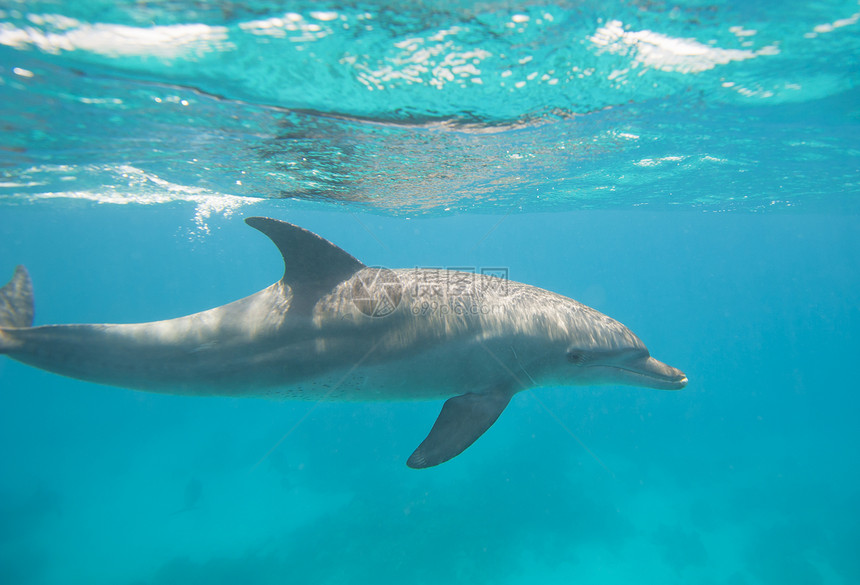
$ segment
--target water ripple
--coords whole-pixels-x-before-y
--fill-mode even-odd
[[[92,1],[61,6],[47,1],[0,3],[0,120],[5,134],[0,150],[0,197],[7,201],[58,193],[99,194],[113,202],[118,192],[157,201],[158,180],[139,181],[116,170],[130,167],[170,184],[224,196],[307,199],[344,202],[402,214],[588,206],[671,205],[756,209],[802,205],[821,199],[825,191],[858,191],[857,150],[845,147],[857,123],[856,72],[860,64],[857,10],[838,2],[743,6],[638,2],[608,6],[602,3],[423,4],[408,8],[379,1],[365,4],[295,3],[289,12],[273,11],[268,2],[201,3],[178,0],[154,5]],[[837,184],[826,189],[815,175],[824,167]],[[718,198],[705,184],[725,190]]]

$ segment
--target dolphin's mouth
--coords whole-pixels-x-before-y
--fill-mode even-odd
[[[651,357],[647,357],[623,364],[617,364],[597,366],[605,368],[613,372],[614,382],[625,384],[668,390],[678,390],[686,386],[688,380],[685,374],[680,370],[663,363]]]

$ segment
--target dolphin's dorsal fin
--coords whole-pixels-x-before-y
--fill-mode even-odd
[[[309,231],[289,223],[265,217],[250,217],[245,219],[246,223],[269,237],[281,252],[285,266],[283,281],[291,288],[293,295],[290,311],[306,314],[310,313],[315,303],[337,285],[350,277],[365,266],[352,256],[332,243]]]
[[[428,435],[406,462],[409,467],[418,469],[434,466],[449,460],[462,452],[476,440],[494,423],[510,401],[512,394],[509,388],[499,387],[484,393],[469,393],[453,397],[446,401],[441,412]]]

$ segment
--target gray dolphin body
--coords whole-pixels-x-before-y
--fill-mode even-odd
[[[33,290],[26,269],[18,267],[11,281],[0,290],[0,353],[27,364],[70,377],[109,385],[169,394],[235,396],[319,400],[386,400],[447,399],[431,432],[406,462],[413,469],[434,466],[460,454],[494,423],[516,391],[543,385],[626,384],[662,389],[681,389],[688,380],[682,372],[652,358],[641,340],[622,324],[574,300],[531,286],[480,274],[428,269],[391,270],[367,267],[335,245],[296,225],[254,216],[245,221],[268,236],[280,249],[286,266],[283,279],[256,294],[220,307],[176,319],[138,324],[57,325],[33,327]]]

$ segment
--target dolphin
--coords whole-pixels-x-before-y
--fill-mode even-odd
[[[139,324],[87,324],[35,326],[32,283],[23,265],[0,291],[0,354],[54,373],[96,383],[151,392],[200,396],[251,396],[279,399],[374,401],[447,399],[429,434],[406,461],[411,468],[433,467],[462,453],[496,421],[514,394],[530,387],[560,385],[626,384],[659,389],[681,389],[688,381],[683,372],[654,359],[640,339],[619,322],[572,299],[536,287],[485,274],[434,269],[395,269],[368,267],[332,243],[296,225],[264,217],[248,217],[246,223],[269,237],[281,252],[285,266],[284,278],[251,296],[206,311],[174,319]]]

